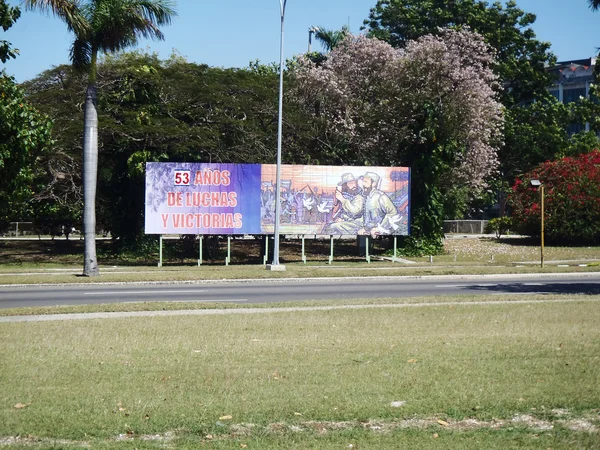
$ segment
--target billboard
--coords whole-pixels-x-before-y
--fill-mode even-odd
[[[153,234],[274,234],[276,165],[200,163],[146,163],[145,233]],[[409,235],[410,211],[409,203],[410,171],[405,167],[315,166],[302,165],[282,165],[280,188],[280,233],[303,235]]]

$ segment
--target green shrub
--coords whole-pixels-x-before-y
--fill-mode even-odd
[[[484,231],[486,234],[494,233],[498,239],[503,235],[507,233],[513,227],[513,223],[512,218],[508,216],[503,216],[505,217],[500,217],[491,219],[486,225]]]

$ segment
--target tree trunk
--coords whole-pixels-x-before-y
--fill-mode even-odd
[[[83,217],[84,245],[84,261],[83,276],[95,276],[99,275],[98,264],[96,254],[96,215],[95,211],[98,164],[98,133],[97,100],[95,83],[91,82],[88,86],[86,93],[84,120],[83,163],[84,212]]]

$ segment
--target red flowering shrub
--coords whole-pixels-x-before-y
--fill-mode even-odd
[[[566,157],[556,161],[548,161],[516,181],[510,199],[516,231],[531,236],[540,236],[541,205],[539,188],[531,186],[530,180],[537,179],[544,185],[545,234],[549,240],[566,244],[600,244],[600,150],[596,149],[592,152],[574,157]]]

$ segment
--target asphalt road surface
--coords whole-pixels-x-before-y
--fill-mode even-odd
[[[261,281],[231,281],[215,283],[181,284],[74,285],[50,286],[0,287],[0,308],[111,303],[153,301],[259,303],[280,302],[298,300],[318,300],[392,298],[466,294],[529,294],[540,293],[563,294],[600,294],[600,274],[589,273],[584,276],[562,275],[521,277],[517,276],[428,277],[419,278],[391,277],[336,279]]]

